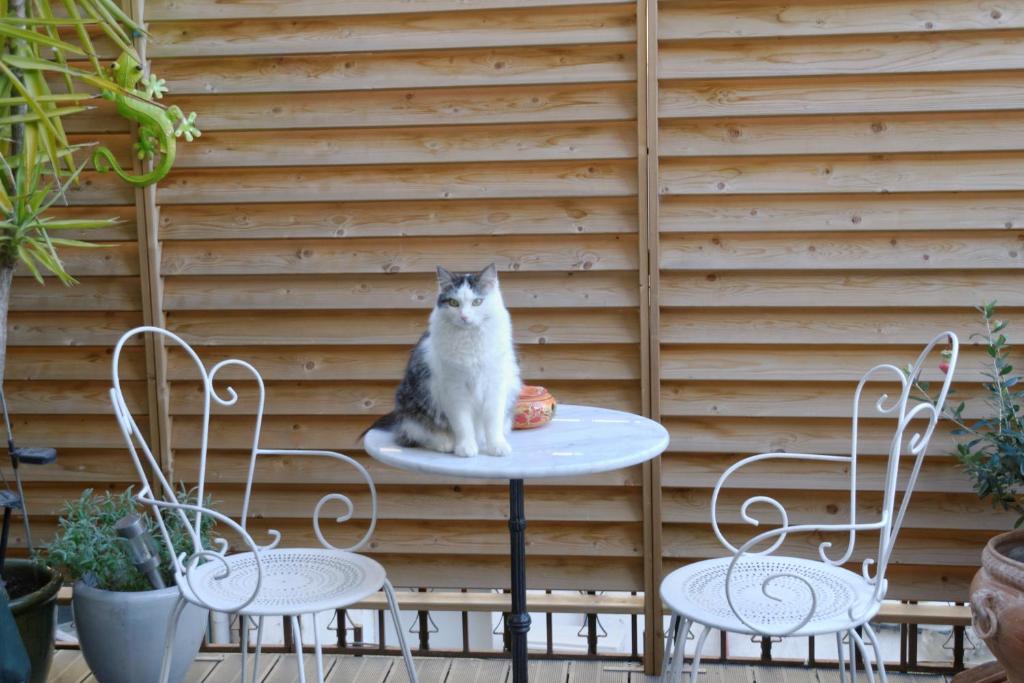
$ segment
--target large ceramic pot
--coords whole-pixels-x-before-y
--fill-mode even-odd
[[[158,683],[167,627],[180,592],[176,586],[159,590],[139,592],[122,592],[101,590],[77,581],[74,587],[73,601],[75,622],[82,654],[99,683]],[[189,603],[180,617],[173,646],[169,683],[181,683],[198,651],[207,627],[208,611]]]
[[[973,579],[970,590],[970,600],[975,630],[982,638],[1003,667],[1010,683],[1024,683],[1024,529],[998,535],[990,540],[982,554],[982,566]]]
[[[6,559],[3,571],[12,584],[33,586],[34,590],[11,601],[10,606],[31,664],[30,683],[46,683],[53,655],[53,647],[56,625],[56,600],[61,584],[60,573],[26,559]]]

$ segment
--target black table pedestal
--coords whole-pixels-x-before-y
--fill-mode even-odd
[[[531,623],[526,603],[525,548],[525,531],[526,525],[524,499],[524,483],[522,479],[512,479],[509,486],[510,506],[509,522],[511,550],[511,594],[512,610],[508,618],[508,627],[511,633],[512,679],[513,683],[528,683],[528,644],[527,637]]]

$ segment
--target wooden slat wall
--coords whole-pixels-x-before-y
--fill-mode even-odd
[[[665,0],[659,6],[660,409],[674,442],[662,461],[664,569],[722,552],[707,522],[711,488],[724,468],[743,455],[774,449],[848,453],[850,404],[857,376],[877,361],[908,363],[930,335],[950,327],[966,339],[977,321],[969,305],[998,298],[1008,318],[1021,318],[1024,199],[1020,162],[1024,155],[1024,128],[1019,89],[1024,56],[1024,2],[815,0],[781,3],[770,0]],[[947,455],[952,441],[936,438],[896,550],[891,597],[963,599],[987,537],[1013,523],[975,498],[966,479]],[[847,482],[842,473],[812,464],[775,463],[740,475],[721,506],[738,538],[750,533],[737,514],[740,502],[754,493],[770,493],[791,506],[794,521],[839,520],[849,512],[840,492]],[[877,509],[889,423],[870,419],[862,425],[863,462],[864,514]],[[976,348],[963,351],[959,380],[979,380]],[[820,539],[804,539],[791,549],[810,556]]]
[[[376,465],[359,452],[358,434],[387,409],[411,348],[425,326],[435,291],[434,268],[477,269],[496,259],[513,316],[525,378],[548,385],[565,402],[605,403],[636,411],[641,405],[638,239],[635,7],[634,3],[374,3],[372,8],[354,3],[293,2],[282,17],[258,1],[220,5],[159,0],[148,3],[153,67],[186,106],[202,112],[203,138],[179,149],[179,164],[158,191],[167,325],[195,344],[207,362],[234,356],[251,360],[269,382],[265,446],[338,449],[359,454],[381,487],[381,518],[371,548],[399,585],[503,587],[507,582],[507,487],[428,478]],[[642,471],[638,468],[577,482],[553,481],[529,485],[530,581],[539,587],[643,589]],[[316,501],[335,484],[353,490],[354,472],[324,462],[267,463],[253,500],[260,527],[278,528],[294,541],[314,541],[309,519]],[[185,358],[171,350],[169,362],[175,476],[194,477],[199,423]],[[229,511],[238,512],[251,419],[225,415],[214,430],[216,496]],[[241,414],[254,407],[243,385]]]
[[[507,580],[506,492],[502,486],[428,478],[378,466],[358,451],[357,434],[385,410],[434,297],[433,267],[476,268],[498,261],[527,379],[549,385],[562,400],[656,412],[674,437],[660,466],[529,486],[530,581],[536,587],[641,590],[681,563],[722,553],[708,526],[709,491],[724,468],[745,454],[771,449],[846,450],[850,397],[860,372],[881,359],[904,363],[934,330],[973,330],[972,304],[998,298],[1008,318],[1021,318],[1024,128],[1024,0],[845,0],[664,0],[649,15],[658,78],[647,81],[635,16],[645,3],[598,0],[297,0],[292,3],[149,0],[150,55],[182,107],[201,111],[202,139],[179,148],[179,164],[159,190],[159,288],[144,296],[134,194],[109,175],[87,173],[69,211],[122,215],[125,224],[95,238],[114,245],[103,252],[66,252],[79,287],[42,289],[20,276],[14,293],[8,389],[21,439],[62,447],[60,465],[27,472],[41,536],[53,530],[55,509],[84,485],[122,487],[130,480],[127,461],[106,405],[110,349],[119,332],[151,316],[193,341],[208,361],[235,356],[251,360],[268,378],[268,445],[342,449],[359,455],[381,487],[381,518],[372,549],[400,585],[502,587]],[[976,500],[941,436],[925,469],[891,573],[895,597],[962,599],[984,540],[1013,521]],[[350,488],[354,474],[320,462],[268,462],[255,497],[256,528],[277,527],[295,540],[311,540],[311,506],[332,485]],[[725,522],[743,532],[735,506],[749,494],[770,492],[794,508],[794,519],[840,518],[845,512],[841,471],[778,465],[744,473],[724,499]],[[251,385],[240,380],[238,413],[218,416],[213,493],[229,513],[239,511]],[[174,476],[194,478],[199,420],[188,364],[172,350],[168,358]],[[864,422],[863,511],[876,507],[888,424]],[[108,144],[127,160],[131,142],[103,104],[74,121],[74,135]],[[152,412],[143,347],[130,348],[124,372],[138,415]],[[964,349],[960,379],[979,379],[976,349]],[[643,310],[648,258],[653,310]],[[977,391],[962,390],[976,413]]]

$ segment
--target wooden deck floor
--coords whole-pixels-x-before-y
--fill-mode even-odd
[[[530,683],[654,683],[657,678],[644,676],[637,665],[604,662],[560,661],[537,661],[530,664]],[[710,664],[702,667],[701,683],[838,683],[837,671],[828,669]],[[510,679],[508,661],[492,659],[453,659],[420,657],[415,660],[420,683],[506,683]],[[401,659],[375,656],[325,656],[326,683],[408,683]],[[185,683],[240,683],[239,655],[201,653],[189,673]],[[55,656],[48,683],[97,683],[78,650],[59,650]],[[261,657],[261,683],[297,683],[297,673],[293,658],[288,655],[269,654]],[[911,675],[894,673],[889,675],[889,683],[948,683],[947,677],[935,675]],[[307,654],[307,675],[314,672],[312,656]]]

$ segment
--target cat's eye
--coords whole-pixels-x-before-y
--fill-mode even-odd
[[[452,307],[459,307],[460,304],[458,300],[453,298],[451,298],[447,300],[448,305]]]
[[[477,298],[473,300],[472,305],[475,306],[479,306],[482,304],[483,300],[482,298]]]

